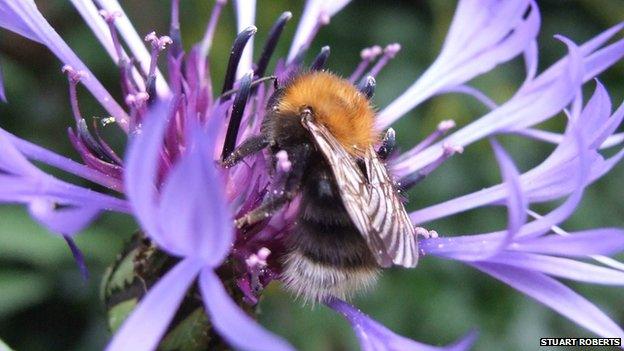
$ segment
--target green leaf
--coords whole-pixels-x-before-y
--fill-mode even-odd
[[[130,314],[133,310],[137,304],[137,298],[133,298],[121,302],[109,309],[108,314],[108,318],[109,326],[112,332],[116,331]]]

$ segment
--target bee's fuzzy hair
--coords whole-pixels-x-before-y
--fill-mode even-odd
[[[365,267],[343,268],[322,264],[311,260],[296,250],[287,255],[284,266],[281,278],[286,288],[292,292],[306,304],[315,304],[322,301],[331,296],[343,299],[350,299],[355,292],[365,291],[373,286],[378,278],[380,271],[377,267]]]
[[[367,150],[370,145],[378,142],[379,136],[375,128],[375,111],[368,98],[347,81],[331,73],[324,71],[313,71],[296,76],[287,84],[280,97],[277,107],[282,116],[295,116],[300,119],[302,105],[312,109],[316,121],[326,126],[337,140],[341,143],[347,152],[354,156],[362,156],[363,150]]]

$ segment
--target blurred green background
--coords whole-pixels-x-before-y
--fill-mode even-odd
[[[137,226],[131,218],[106,214],[76,239],[87,258],[92,277],[84,283],[64,242],[30,220],[22,207],[4,206],[0,208],[0,338],[17,350],[101,350],[109,337],[98,293],[99,277]],[[375,290],[353,301],[357,306],[397,333],[431,344],[448,344],[474,327],[481,332],[475,350],[537,350],[539,336],[593,336],[569,321],[489,277],[457,263],[425,258],[416,270],[391,269],[386,272]],[[324,27],[314,44],[312,54],[325,45],[331,45],[330,70],[348,76],[358,62],[360,49],[376,44],[400,43],[404,50],[379,74],[375,103],[382,108],[414,81],[436,57],[453,14],[456,1],[372,1],[356,0]],[[73,120],[69,108],[66,78],[60,73],[61,63],[42,47],[3,31],[0,40],[0,59],[4,71],[9,104],[0,105],[0,126],[22,137],[78,160],[65,135]],[[270,286],[261,305],[261,320],[267,327],[284,336],[302,350],[351,350],[357,347],[350,328],[342,318],[323,307],[303,307],[274,284]],[[539,40],[541,70],[565,53],[563,45],[552,38],[559,32],[580,43],[624,19],[624,6],[621,0],[542,1],[543,23]],[[477,143],[439,169],[433,176],[410,192],[409,208],[415,209],[479,189],[501,181],[487,142]],[[116,69],[67,0],[37,1],[47,18],[110,91],[119,99]],[[405,148],[416,143],[444,119],[453,118],[462,126],[487,111],[468,97],[452,95],[431,99],[395,125],[400,144]],[[567,230],[600,226],[624,226],[624,167],[620,166],[592,187],[575,216],[564,225]],[[505,227],[505,209],[484,209],[428,224],[443,235],[482,232]],[[168,31],[169,0],[120,1],[140,33]],[[303,5],[302,1],[258,0],[256,43],[261,43],[275,18],[288,9],[295,15],[284,34],[278,53],[285,55]],[[523,62],[517,59],[474,81],[476,85],[500,103],[508,99],[523,80]],[[211,58],[214,83],[219,87],[236,27],[232,7],[228,5],[220,22]],[[214,1],[184,0],[181,8],[182,31],[186,46],[200,38]],[[624,321],[623,289],[575,284],[571,286],[595,302],[621,325]],[[522,171],[538,164],[553,147],[510,137],[503,140]],[[624,97],[624,65],[622,61],[600,77],[618,106]],[[101,117],[106,114],[82,88],[80,92],[83,115]],[[123,137],[111,127],[104,133],[122,153]],[[562,116],[543,125],[551,130],[563,130]],[[587,93],[595,86],[589,82]]]

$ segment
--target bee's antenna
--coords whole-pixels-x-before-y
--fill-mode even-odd
[[[232,89],[235,79],[235,74],[242,55],[242,53],[249,39],[256,33],[257,29],[255,26],[250,26],[245,29],[239,33],[234,41],[231,51],[223,86],[222,90],[222,94]]]
[[[259,59],[256,64],[255,70],[256,76],[260,77],[264,74],[269,63],[271,57],[275,49],[285,25],[292,17],[292,12],[283,12],[275,23],[269,32],[268,37],[266,41]]]
[[[362,79],[358,85],[358,89],[370,100],[373,97],[376,85],[376,81],[374,77],[370,75],[363,79]]]
[[[324,70],[325,66],[330,54],[330,47],[328,46],[324,46],[321,50],[321,51],[315,58],[310,67],[310,70],[315,71]]]
[[[251,86],[252,92],[254,88],[255,88],[260,84],[267,81],[272,80],[276,81],[278,77],[274,76],[267,76],[265,77],[259,78],[251,82]],[[228,97],[233,94],[240,91],[240,88],[235,88],[221,94],[220,97],[222,99],[226,97]]]
[[[236,141],[238,132],[250,92],[253,75],[253,71],[250,71],[241,78],[239,90],[234,100],[231,115],[226,134],[222,152],[221,159],[224,160],[233,152],[236,145]]]

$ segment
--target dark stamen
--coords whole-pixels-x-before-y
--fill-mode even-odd
[[[233,44],[231,51],[227,69],[225,78],[222,90],[222,94],[232,89],[235,79],[235,74],[244,49],[249,39],[256,33],[257,29],[255,26],[250,26],[238,34]]]
[[[397,185],[401,193],[402,192],[406,192],[419,183],[426,177],[426,175],[419,171],[420,172],[415,172],[404,177],[400,179]]]
[[[115,161],[108,156],[106,152],[98,142],[91,134],[84,119],[77,122],[77,134],[80,139],[88,148],[95,156],[104,161],[110,163],[115,163]]]
[[[380,159],[385,160],[387,159],[394,149],[396,145],[396,135],[394,129],[389,128],[386,132],[382,140],[382,144],[378,150],[377,153]]]
[[[419,170],[403,177],[399,182],[399,188],[404,191],[408,190],[417,184],[424,179],[447,160],[452,156],[457,153],[463,153],[463,147],[458,145],[448,144],[450,143],[444,143],[442,147],[443,149],[443,154],[435,160]]]
[[[366,78],[362,79],[358,86],[358,88],[369,100],[373,97],[375,89],[376,83],[376,82],[375,78],[371,76],[367,76]]]
[[[93,119],[92,126],[94,131],[95,137],[98,143],[101,147],[103,152],[117,165],[123,165],[123,161],[101,136],[99,130],[98,125],[98,121],[95,119]]]
[[[155,86],[156,74],[148,76],[148,78],[146,84],[146,91],[149,97],[150,96],[156,96],[156,84]],[[149,99],[147,103],[151,106],[156,100],[157,99]]]
[[[277,80],[277,76],[266,76],[252,81],[251,86],[252,90],[262,83],[269,80]],[[232,89],[226,92],[221,95],[221,98],[227,97],[239,91],[241,89],[239,88],[235,88],[237,89]]]
[[[267,39],[255,68],[256,76],[260,76],[264,75],[264,74],[281,35],[286,23],[292,18],[292,12],[283,12],[271,29],[268,35],[268,39]]]
[[[239,128],[250,92],[253,72],[249,72],[241,79],[240,84],[239,91],[234,101],[229,124],[227,130],[223,148],[221,158],[223,160],[232,153],[235,147]]]
[[[315,58],[310,67],[310,70],[315,71],[324,70],[325,66],[330,54],[330,47],[328,46],[324,46],[321,50],[321,51]]]
[[[170,50],[170,54],[174,57],[178,57],[182,53],[183,47],[180,31],[179,12],[179,8],[180,0],[173,0],[171,3],[171,18],[170,31],[169,35],[173,42]]]
[[[151,43],[151,58],[146,83],[146,91],[149,96],[156,96],[155,92],[156,92],[155,86],[157,65],[159,56],[162,51],[164,51],[167,46],[172,44],[173,42],[171,38],[167,36],[158,37],[154,31],[145,36],[145,41]]]

